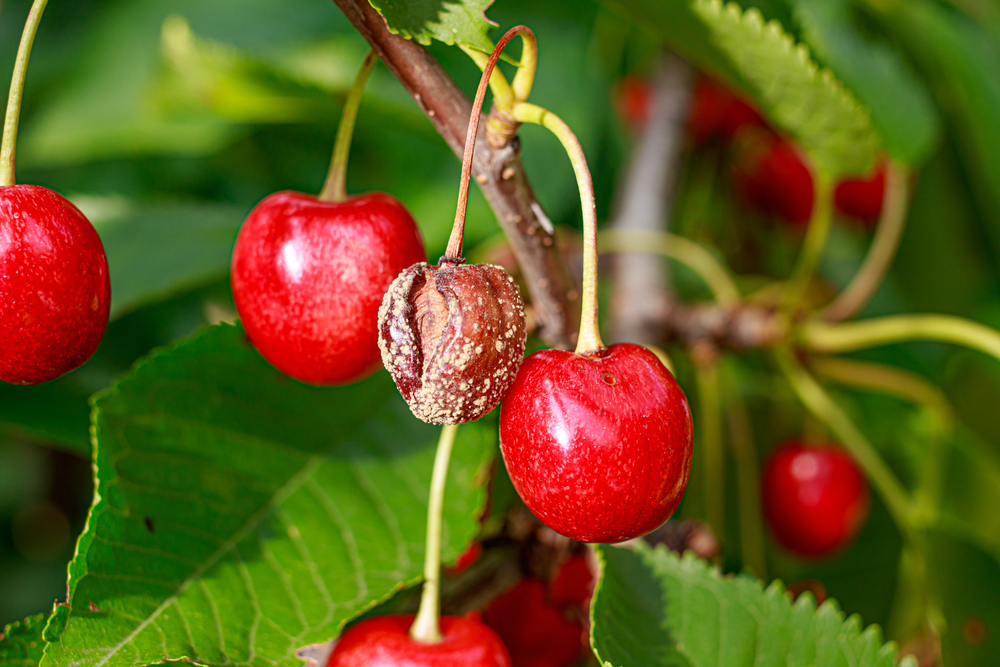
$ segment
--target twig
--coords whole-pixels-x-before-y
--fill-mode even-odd
[[[675,186],[680,169],[693,75],[691,66],[678,56],[667,52],[663,57],[653,79],[654,96],[650,118],[636,139],[629,166],[620,193],[619,206],[611,228],[624,231],[659,232],[668,230]],[[612,338],[652,344],[658,339],[658,325],[668,307],[667,267],[657,258],[644,253],[627,256],[613,262],[615,292],[611,304]]]
[[[579,292],[562,255],[557,250],[552,228],[533,192],[521,164],[519,143],[516,139],[501,148],[492,147],[485,139],[483,122],[478,137],[473,168],[474,176],[508,238],[526,281],[539,326],[539,334],[545,342],[556,347],[569,348],[574,344],[580,311]],[[383,19],[366,0],[333,0],[415,100],[457,156],[461,156],[472,106],[470,101],[429,52],[419,44],[389,32]]]

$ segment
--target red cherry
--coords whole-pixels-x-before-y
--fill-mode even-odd
[[[701,145],[718,138],[727,142],[743,129],[747,127],[764,125],[764,120],[754,108],[723,85],[707,77],[700,77],[695,84],[688,123],[688,130],[695,145]]]
[[[886,164],[884,160],[878,163],[870,175],[860,178],[843,180],[836,186],[834,196],[836,208],[843,213],[868,223],[876,222],[880,217],[882,209],[886,182]]]
[[[487,609],[483,620],[497,633],[509,650],[514,667],[565,667],[573,663],[580,654],[583,647],[584,626],[580,621],[569,618],[563,610],[546,602],[544,584],[537,578],[530,577],[524,579],[511,589],[496,598]]]
[[[555,575],[549,585],[549,591],[553,604],[559,606],[576,605],[582,608],[587,608],[593,591],[593,576],[586,558],[583,554],[576,554],[560,565]]]
[[[13,185],[0,188],[0,381],[25,385],[49,381],[80,366],[96,351],[107,326],[110,308],[110,281],[105,251],[97,233],[83,214],[70,202],[52,190],[32,185]]]
[[[443,640],[437,643],[426,643],[415,640],[408,634],[415,615],[385,615],[366,619],[348,628],[338,639],[326,667],[475,667],[513,667],[508,651],[500,639],[493,631],[470,614],[464,617],[441,616],[440,624]]]
[[[627,126],[634,129],[644,126],[649,118],[651,112],[653,99],[653,90],[649,83],[642,79],[634,76],[626,76],[620,82],[618,88],[618,101],[619,111]]]
[[[736,188],[747,202],[762,212],[773,215],[795,226],[802,226],[808,223],[811,216],[814,202],[814,187],[811,172],[791,143],[778,139],[768,139],[760,150],[752,151],[752,155],[736,168]]]
[[[547,526],[564,535],[583,542],[619,542],[648,533],[664,522],[676,509],[687,486],[692,456],[692,419],[686,397],[670,373],[650,350],[628,343],[613,345],[588,356],[557,350],[542,350],[526,358],[501,409],[500,426],[501,451],[512,482],[528,509]]]
[[[481,555],[483,550],[481,543],[474,541],[460,554],[452,565],[445,568],[445,572],[451,575],[458,575],[467,569],[477,561]]]
[[[827,555],[843,546],[854,538],[866,518],[868,509],[868,488],[865,478],[852,458],[841,447],[806,445],[792,441],[779,447],[770,456],[765,466],[762,485],[764,513],[777,540],[790,551],[803,556],[814,557]]]
[[[353,197],[343,202],[326,202],[309,195],[285,191],[268,196],[252,210],[240,230],[233,253],[231,279],[234,302],[249,339],[264,358],[283,373],[309,384],[331,385],[355,382],[379,368],[378,312],[385,291],[399,273],[412,264],[426,260],[426,253],[418,228],[406,208],[392,196],[379,192]]]

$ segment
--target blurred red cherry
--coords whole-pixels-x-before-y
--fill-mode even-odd
[[[802,556],[817,557],[828,555],[850,542],[861,528],[867,515],[869,504],[868,488],[865,478],[853,459],[840,447],[828,445],[806,445],[794,440],[777,448],[769,457],[764,468],[762,486],[764,513],[775,537],[786,549]]]
[[[628,127],[634,129],[644,126],[650,117],[653,99],[653,89],[647,81],[634,75],[628,75],[622,79],[618,86],[617,96],[619,111]]]
[[[877,222],[881,215],[886,185],[886,160],[880,160],[875,166],[871,173],[863,177],[843,180],[836,186],[834,196],[836,208],[843,213],[867,223]]]
[[[764,126],[764,121],[758,112],[743,99],[718,82],[706,76],[700,76],[695,83],[688,122],[688,130],[695,145],[702,145],[714,140],[731,141],[742,129],[753,126]]]
[[[347,629],[338,639],[325,667],[458,667],[512,667],[508,651],[496,633],[471,614],[464,616],[441,616],[440,623],[443,640],[436,643],[419,642],[410,636],[409,631],[414,619],[414,615],[391,615],[377,616],[361,621]]]
[[[593,590],[593,576],[586,558],[585,554],[575,554],[560,565],[549,586],[552,603],[557,606],[577,605],[581,608],[589,607],[589,603]]]
[[[484,621],[497,633],[509,650],[514,667],[566,667],[574,662],[580,654],[583,647],[584,625],[571,613],[547,600],[545,586],[541,580],[529,576],[494,600],[484,613]]]
[[[458,575],[467,569],[478,560],[483,551],[481,543],[477,541],[473,541],[456,559],[452,565],[445,568],[445,572],[451,575]]]
[[[812,174],[794,145],[782,139],[774,137],[759,137],[738,160],[735,170],[735,184],[738,192],[747,203],[763,213],[774,216],[796,227],[806,226],[811,216],[815,197]]]

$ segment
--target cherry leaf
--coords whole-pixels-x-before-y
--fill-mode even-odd
[[[15,622],[7,625],[0,634],[0,664],[4,667],[37,667],[41,658],[44,645],[42,638],[42,632],[45,625],[46,615],[38,614],[19,622]]]
[[[597,548],[601,573],[591,610],[592,627],[591,644],[601,663],[608,666],[642,665],[670,667],[751,667],[772,666],[832,667],[849,664],[858,667],[895,667],[896,653],[894,644],[883,644],[880,631],[875,625],[863,630],[858,616],[846,619],[834,602],[828,601],[816,609],[812,598],[806,594],[794,603],[778,582],[765,589],[761,582],[747,575],[724,576],[713,566],[689,553],[682,558],[661,545],[654,549],[640,543],[633,549],[603,546]],[[916,667],[908,658],[900,667]]]
[[[385,18],[389,31],[428,46],[434,38],[449,45],[458,44],[489,53],[494,46],[488,36],[489,31],[497,25],[486,17],[485,13],[494,0],[370,0],[372,5]]]
[[[172,659],[206,665],[273,665],[301,667],[295,649],[336,637],[344,623],[403,587],[418,581],[422,570],[428,491],[439,429],[413,419],[385,372],[348,387],[321,389],[298,384],[277,372],[260,358],[237,326],[219,325],[145,359],[94,400],[96,498],[69,570],[69,606],[58,606],[45,631],[44,666],[138,666]],[[443,557],[452,560],[474,536],[485,500],[484,484],[495,449],[495,429],[485,423],[461,427],[449,473],[444,519]]]

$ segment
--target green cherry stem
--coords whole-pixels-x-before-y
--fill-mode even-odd
[[[786,310],[793,308],[800,302],[808,289],[809,283],[819,264],[829,236],[832,216],[832,197],[833,191],[831,178],[823,172],[815,173],[815,202],[800,255],[787,286],[782,303]]]
[[[829,324],[816,320],[806,322],[801,327],[798,335],[800,344],[812,351],[826,353],[843,353],[890,344],[919,340],[928,340],[958,344],[984,353],[1000,361],[1000,332],[979,323],[956,317],[944,315],[899,315],[842,324]]]
[[[585,155],[577,138],[564,121],[550,111],[531,103],[519,103],[512,108],[512,115],[516,121],[523,123],[534,123],[547,128],[559,139],[568,155],[574,170],[579,187],[582,208],[584,245],[583,258],[583,275],[580,330],[575,353],[585,355],[604,348],[598,324],[597,276],[597,231],[596,210],[592,178]]]
[[[906,221],[910,196],[909,173],[905,165],[891,161],[886,166],[886,193],[882,211],[871,247],[861,267],[850,283],[829,307],[823,311],[822,318],[831,322],[846,320],[861,311],[875,293],[885,276],[896,254]]]
[[[428,507],[427,532],[424,571],[424,582],[419,610],[410,631],[411,638],[426,643],[436,643],[442,641],[443,637],[440,630],[440,622],[441,542],[443,505],[449,462],[458,429],[458,425],[446,425],[442,429],[434,461]]]
[[[355,123],[366,83],[378,59],[374,50],[370,50],[363,61],[358,73],[345,101],[338,127],[330,166],[322,189],[318,197],[319,201],[334,202],[342,202],[347,200],[346,175],[349,155]]]
[[[712,292],[716,301],[724,307],[737,306],[741,299],[740,291],[724,266],[707,250],[699,244],[689,239],[666,232],[658,231],[622,229],[606,229],[599,234],[599,250],[606,253],[639,252],[655,253],[683,264],[694,272],[708,287]]]
[[[723,443],[723,413],[719,381],[718,358],[700,360],[695,356],[695,376],[699,401],[699,413],[698,446],[703,453],[703,461],[705,508],[705,516],[713,531],[722,539],[725,535],[725,493],[726,485],[725,462]]]
[[[455,219],[447,247],[445,257],[449,260],[457,260],[461,259],[464,237],[464,229],[467,211],[472,165],[479,124],[486,91],[500,55],[508,43],[517,35],[531,31],[525,26],[516,26],[505,33],[494,48],[484,68],[474,100],[468,128],[462,166],[459,195]]]
[[[517,33],[522,37],[523,47],[516,74],[512,82],[508,83],[507,79],[499,69],[495,69],[490,76],[489,84],[493,93],[495,106],[502,110],[508,110],[516,103],[526,101],[532,89],[537,65],[537,41],[532,31],[525,27]],[[484,71],[489,61],[488,54],[462,45],[460,48]]]
[[[34,0],[25,24],[18,50],[11,82],[0,151],[0,186],[10,186],[16,184],[14,171],[16,138],[27,65],[34,40],[47,0]]]

